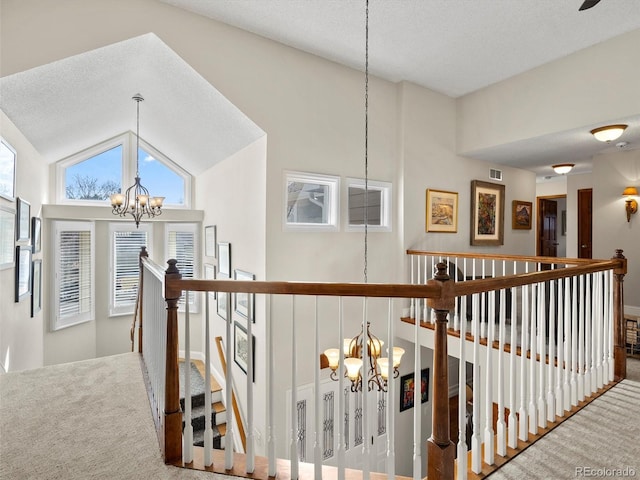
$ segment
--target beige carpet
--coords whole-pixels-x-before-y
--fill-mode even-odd
[[[139,364],[138,354],[126,354],[117,356],[0,375],[0,480],[51,479],[62,480],[89,479],[207,479],[228,477],[167,466],[162,462]],[[597,469],[632,467],[640,479],[640,360],[628,360],[629,378],[595,401],[491,476],[491,480],[506,479],[562,479],[577,478],[576,467]],[[607,478],[623,478],[615,475]]]
[[[490,480],[532,480],[541,479],[558,480],[582,478],[640,478],[640,359],[627,359],[627,378],[553,430],[510,462],[490,476]]]
[[[133,353],[15,373],[0,375],[0,480],[49,479],[63,480],[82,479],[200,479],[227,478],[203,472],[197,472],[165,465],[162,460],[141,373],[138,354]]]

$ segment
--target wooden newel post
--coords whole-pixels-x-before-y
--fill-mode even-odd
[[[179,402],[179,378],[178,355],[178,304],[182,291],[172,286],[172,281],[178,280],[182,277],[176,265],[177,260],[173,259],[167,261],[169,266],[165,273],[165,299],[167,304],[166,373],[164,423],[163,438],[164,457],[165,463],[177,463],[182,461],[182,415]]]
[[[620,262],[620,266],[614,269],[613,302],[613,327],[614,359],[614,379],[619,380],[626,378],[626,346],[625,331],[626,329],[624,315],[624,277],[627,272],[627,259],[625,258],[621,249],[616,249],[616,253],[612,260],[616,260]]]
[[[428,298],[428,305],[436,311],[433,369],[433,416],[432,434],[427,443],[428,462],[427,475],[429,479],[454,480],[454,470],[455,446],[451,441],[449,423],[449,392],[448,369],[447,332],[447,315],[455,306],[455,298],[452,292],[453,284],[446,272],[448,266],[444,263],[438,263],[436,267],[437,273],[434,278],[428,281],[427,285],[441,285],[441,294],[439,298]]]

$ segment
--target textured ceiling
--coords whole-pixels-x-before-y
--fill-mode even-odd
[[[370,0],[369,30],[370,46],[370,72],[395,82],[406,80],[454,97],[471,92],[640,27],[640,0],[603,0],[594,8],[578,13],[582,0]],[[359,69],[364,69],[365,0],[159,0],[223,22],[331,60]]]
[[[0,79],[0,107],[25,135],[46,160],[51,163],[129,130],[135,131],[136,104],[130,97],[140,92],[145,100],[140,106],[140,136],[189,172],[196,175],[247,146],[264,135],[263,131],[233,105],[153,33],[135,38],[12,75]]]

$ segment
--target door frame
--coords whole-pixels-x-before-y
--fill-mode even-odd
[[[542,225],[543,220],[541,216],[541,200],[567,199],[567,193],[561,194],[541,196],[536,196],[536,227],[535,231],[536,251],[536,255],[540,257],[542,248],[541,247],[540,236],[539,236]]]

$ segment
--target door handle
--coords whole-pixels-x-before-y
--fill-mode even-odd
[[[585,244],[581,245],[581,248],[587,248],[587,246],[588,245]]]
[[[558,246],[560,244],[558,243],[553,243],[554,246]]]

